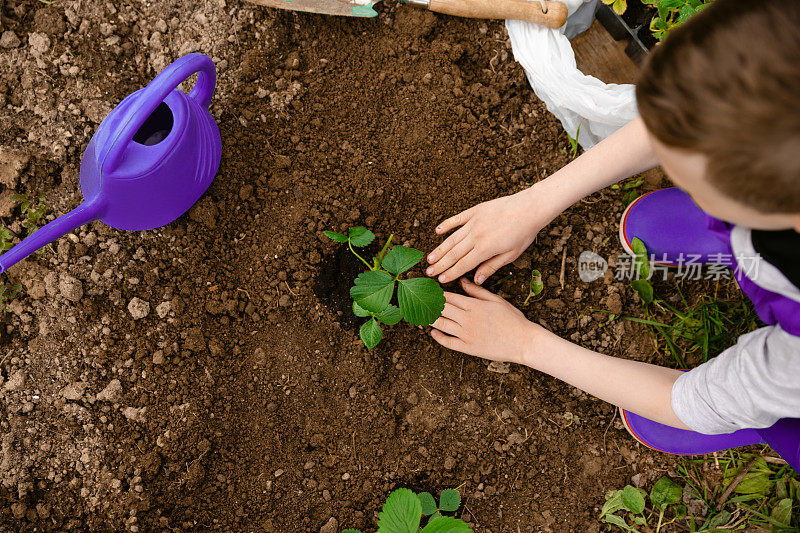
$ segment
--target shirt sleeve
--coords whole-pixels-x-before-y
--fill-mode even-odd
[[[674,412],[682,422],[695,431],[705,434],[729,433],[744,428],[762,428],[769,427],[782,418],[800,418],[800,338],[787,333],[778,326],[769,326],[741,336],[736,344],[711,360],[680,376],[672,386],[671,403]]]

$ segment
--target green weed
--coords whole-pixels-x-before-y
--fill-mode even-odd
[[[409,489],[402,488],[392,492],[383,506],[378,519],[378,533],[473,533],[467,524],[461,520],[442,513],[455,513],[461,505],[461,497],[459,491],[452,489],[445,489],[440,495],[438,505],[433,495],[426,492],[416,494]],[[341,533],[361,533],[361,531],[353,529],[346,529]],[[421,527],[424,520],[426,524]]]
[[[800,477],[782,460],[768,455],[745,453],[730,449],[723,456],[698,459],[684,457],[676,469],[677,482],[665,477],[660,478],[653,486],[649,495],[651,508],[644,506],[646,491],[629,486],[608,493],[599,519],[628,532],[642,530],[658,532],[670,524],[678,522],[683,530],[694,532],[749,530],[760,528],[765,531],[782,532],[800,532]],[[699,500],[706,509],[702,516],[695,516],[683,502]]]
[[[574,138],[567,134],[570,144],[570,153],[573,158],[577,157],[579,148],[578,139],[579,138],[582,124],[582,121],[578,126],[575,137]]]
[[[14,300],[19,293],[21,292],[22,288],[20,284],[16,283],[12,284],[8,284],[4,282],[0,282],[0,310],[4,311],[8,308],[8,303]]]
[[[683,488],[668,477],[662,477],[654,485],[649,495],[651,507],[647,507],[647,500],[648,495],[646,491],[629,485],[620,490],[609,491],[606,495],[606,501],[601,510],[600,519],[610,525],[616,526],[624,530],[633,532],[638,531],[637,527],[642,527],[651,530],[652,523],[656,521],[655,532],[657,533],[664,527],[687,516],[686,506],[682,504]],[[664,521],[667,516],[671,516],[670,520]]]
[[[31,233],[39,228],[41,221],[47,212],[47,208],[44,202],[44,196],[40,197],[38,203],[29,200],[27,194],[16,194],[12,196],[12,200],[19,201],[21,202],[20,207],[24,218],[22,225]]]
[[[11,197],[12,201],[20,202],[20,208],[24,219],[21,224],[26,228],[29,234],[37,230],[47,212],[47,208],[44,202],[44,197],[40,197],[38,202],[34,203],[28,199],[27,195],[23,194],[16,194]],[[20,284],[8,284],[4,282],[0,282],[0,310],[5,311],[9,303],[21,292],[22,288]],[[0,227],[0,253],[4,252],[12,248],[15,236],[11,231],[4,227]]]
[[[644,324],[660,350],[663,343],[665,353],[681,368],[687,368],[687,359],[701,363],[720,353],[734,344],[739,336],[755,329],[759,326],[758,318],[750,304],[744,299],[728,300],[709,295],[701,295],[693,305],[687,301],[678,284],[676,288],[680,301],[681,309],[656,296],[650,280],[650,268],[647,249],[640,239],[634,238],[632,242],[638,279],[631,281],[631,287],[638,293],[646,318],[622,317],[628,320]]]
[[[622,194],[622,201],[627,206],[637,198],[640,194],[640,188],[644,182],[644,178],[639,177],[630,180],[621,185],[619,184],[614,184],[609,187],[613,190],[619,190]]]
[[[383,336],[381,324],[389,326],[395,325],[403,319],[410,324],[420,326],[430,325],[438,318],[444,307],[445,299],[443,290],[437,281],[426,277],[401,279],[400,275],[413,267],[421,261],[424,255],[421,251],[408,247],[397,245],[389,247],[393,236],[390,236],[379,254],[373,258],[372,264],[368,262],[354,249],[368,246],[375,238],[374,233],[363,227],[350,228],[347,235],[329,231],[324,232],[327,237],[336,242],[347,243],[349,250],[370,270],[358,275],[350,292],[353,302],[353,312],[357,317],[370,318],[360,327],[359,336],[367,348],[371,349],[379,343]],[[395,293],[395,286],[397,286],[397,300],[399,307],[391,303]]]

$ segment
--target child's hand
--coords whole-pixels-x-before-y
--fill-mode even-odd
[[[500,268],[518,258],[533,241],[539,231],[552,220],[558,212],[552,213],[543,204],[540,195],[532,195],[530,189],[520,193],[481,203],[442,222],[436,229],[436,234],[444,234],[459,226],[460,228],[428,255],[430,266],[425,272],[430,276],[439,276],[439,281],[445,283],[456,279],[480,265],[474,276],[475,283],[480,284]]]
[[[434,329],[431,334],[438,343],[448,348],[492,360],[528,364],[527,358],[532,354],[537,338],[547,331],[527,320],[521,312],[502,298],[462,277],[461,282],[464,289],[471,297],[445,292],[446,302],[442,314],[432,325]]]

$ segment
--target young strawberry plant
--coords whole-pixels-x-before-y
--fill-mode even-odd
[[[453,489],[446,489],[441,493],[438,505],[432,494],[426,492],[417,494],[406,488],[401,488],[391,493],[379,514],[378,523],[378,533],[473,533],[466,523],[459,519],[441,514],[457,511],[461,503],[460,493]],[[346,529],[341,533],[361,533],[361,531],[353,529]],[[427,523],[422,527],[422,521],[427,518]]]
[[[419,263],[423,257],[423,252],[406,246],[395,245],[390,248],[392,235],[387,241],[381,251],[370,263],[359,254],[355,249],[366,247],[374,241],[375,237],[374,233],[363,227],[350,228],[347,235],[325,230],[325,235],[336,242],[347,244],[349,249],[369,270],[358,275],[350,292],[353,302],[353,311],[356,316],[369,319],[360,328],[359,335],[365,346],[370,349],[376,346],[384,336],[381,325],[392,326],[403,320],[412,325],[423,326],[432,324],[440,315],[444,307],[445,299],[443,290],[437,281],[426,277],[400,279],[401,275]],[[392,304],[396,287],[397,305]]]
[[[530,299],[535,297],[539,295],[542,291],[544,287],[542,280],[542,276],[539,270],[533,269],[531,275],[531,279],[529,283],[529,293],[524,302],[523,301],[523,306],[527,306]]]

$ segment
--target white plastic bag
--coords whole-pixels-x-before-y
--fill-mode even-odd
[[[559,29],[553,29],[527,22],[507,19],[506,23],[515,58],[524,68],[530,84],[537,95],[560,121],[569,135],[574,138],[580,125],[578,141],[584,149],[588,149],[637,116],[634,85],[607,84],[592,76],[584,75],[577,67],[574,53],[569,39],[588,28],[593,20],[596,0],[562,0],[568,8],[569,17],[565,26]]]

